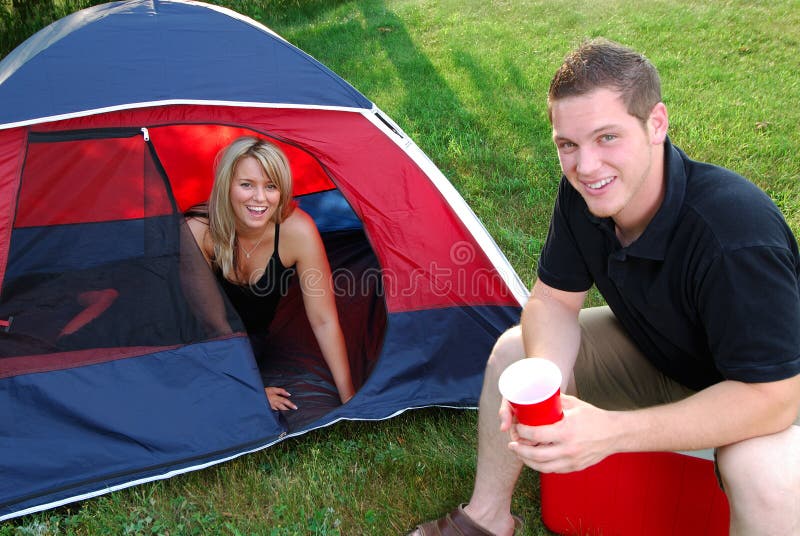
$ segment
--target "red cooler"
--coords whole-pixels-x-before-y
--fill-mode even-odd
[[[540,474],[542,519],[548,529],[561,535],[591,536],[727,536],[729,527],[729,504],[717,481],[713,461],[713,450],[684,453],[667,452],[645,453],[627,453],[614,455],[585,470],[566,474]]]

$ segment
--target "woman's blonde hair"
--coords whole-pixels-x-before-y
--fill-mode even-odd
[[[253,157],[258,161],[268,177],[281,193],[277,209],[273,218],[277,224],[282,223],[291,213],[294,207],[292,199],[292,177],[288,160],[282,150],[271,142],[256,137],[248,136],[236,139],[218,154],[215,169],[215,178],[208,204],[209,229],[214,247],[214,263],[221,269],[223,276],[229,279],[236,279],[238,268],[237,240],[234,214],[230,198],[230,188],[236,165],[245,157]]]

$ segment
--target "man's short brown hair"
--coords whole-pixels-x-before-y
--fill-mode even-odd
[[[548,96],[548,114],[554,101],[567,97],[584,95],[594,90],[604,88],[619,91],[629,113],[645,123],[655,105],[661,102],[661,87],[658,72],[651,62],[640,53],[612,41],[602,38],[597,38],[585,42],[578,48],[568,55],[551,80]]]

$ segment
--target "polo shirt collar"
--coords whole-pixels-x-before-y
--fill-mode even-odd
[[[687,178],[683,159],[679,149],[673,146],[667,136],[664,143],[664,173],[666,180],[664,199],[659,209],[640,237],[624,250],[627,255],[654,260],[663,260],[673,232],[678,223],[685,195]],[[584,208],[589,219],[614,235],[614,225],[612,218],[598,218],[589,213],[588,206]]]

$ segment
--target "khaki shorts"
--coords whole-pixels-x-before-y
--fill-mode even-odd
[[[605,306],[585,309],[580,312],[580,320],[582,336],[580,349],[574,369],[574,374],[578,397],[598,407],[609,410],[621,410],[639,408],[674,402],[692,395],[694,391],[671,379],[652,366],[629,338],[610,309]],[[800,426],[800,413],[794,424]]]

